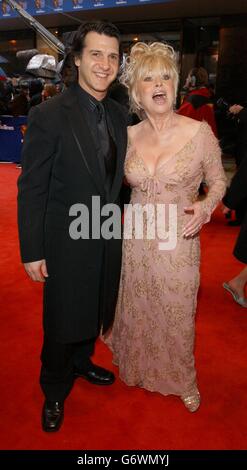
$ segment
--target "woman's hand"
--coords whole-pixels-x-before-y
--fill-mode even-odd
[[[196,235],[204,224],[209,221],[209,217],[208,215],[203,208],[202,203],[198,201],[197,201],[189,207],[184,207],[184,212],[187,214],[192,214],[192,216],[191,220],[187,223],[183,229],[182,235],[186,238]]]

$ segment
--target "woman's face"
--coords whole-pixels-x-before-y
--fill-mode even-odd
[[[174,91],[174,84],[169,74],[168,73],[154,72],[149,72],[142,79],[138,81],[136,91],[136,96],[141,108],[148,114],[155,115],[165,114],[173,109],[174,100],[175,96]]]

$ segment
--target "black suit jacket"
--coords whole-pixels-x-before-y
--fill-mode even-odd
[[[231,182],[231,184],[227,191],[226,195],[223,199],[224,204],[231,209],[238,209],[239,205],[245,203],[246,207],[245,214],[241,227],[240,231],[234,250],[234,254],[242,263],[247,263],[247,157],[242,160],[242,161],[238,169]]]
[[[121,259],[121,240],[117,239],[103,240],[101,236],[97,239],[82,239],[74,240],[70,237],[69,228],[72,221],[69,211],[74,204],[83,204],[88,208],[90,225],[92,220],[92,196],[98,196],[100,208],[107,203],[118,203],[119,194],[123,177],[123,167],[127,142],[127,132],[126,119],[120,105],[112,100],[108,100],[108,110],[113,124],[117,150],[117,167],[110,194],[105,193],[102,175],[95,145],[90,129],[90,123],[83,119],[82,109],[79,109],[75,87],[72,86],[62,94],[37,106],[31,110],[24,142],[22,160],[23,170],[18,182],[19,191],[18,198],[18,217],[21,254],[24,263],[42,259],[46,259],[49,276],[45,283],[44,296],[44,325],[46,333],[53,336],[57,340],[63,342],[72,342],[96,336],[102,323],[105,331],[112,322],[118,287]]]
[[[245,107],[236,115],[235,116],[235,120],[237,123],[237,133],[236,152],[235,150],[236,156],[236,162],[238,167],[241,163],[243,159],[247,159],[247,108]]]

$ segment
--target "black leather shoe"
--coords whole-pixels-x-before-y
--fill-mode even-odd
[[[236,220],[232,220],[227,223],[228,226],[232,226],[232,227],[236,226],[240,226],[242,223],[243,222],[237,219]]]
[[[114,383],[115,379],[115,378],[114,374],[110,371],[103,368],[92,363],[90,363],[86,369],[81,369],[75,368],[74,371],[74,375],[77,377],[81,377],[87,380],[91,383],[97,385],[110,385]]]
[[[64,416],[64,407],[62,402],[50,401],[45,400],[42,412],[42,427],[43,431],[48,432],[55,432],[59,430],[62,424]]]

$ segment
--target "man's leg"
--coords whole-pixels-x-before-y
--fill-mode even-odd
[[[91,383],[97,385],[111,385],[115,380],[114,374],[110,371],[94,364],[91,360],[91,356],[93,355],[96,338],[93,339],[74,344],[74,373],[75,377],[81,377],[87,380]]]
[[[73,344],[63,344],[55,341],[47,336],[45,336],[41,356],[42,364],[40,378],[40,384],[45,396],[45,401],[42,413],[42,426],[44,431],[49,432],[58,431],[63,421],[63,404],[73,385],[74,380],[73,365]]]
[[[93,338],[88,340],[82,341],[73,345],[74,349],[73,356],[74,367],[77,369],[82,369],[86,370],[91,363],[91,356],[93,355],[94,351],[96,338]]]

